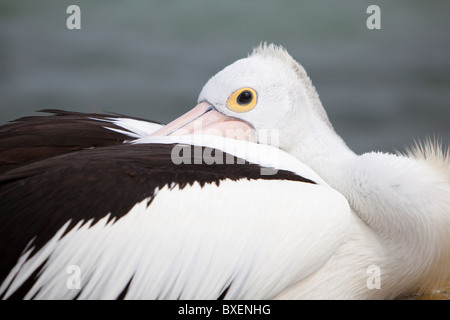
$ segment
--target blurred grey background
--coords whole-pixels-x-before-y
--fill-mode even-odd
[[[49,108],[88,112],[113,112],[167,122],[193,107],[203,84],[214,74],[230,63],[245,56],[263,40],[282,45],[305,67],[317,89],[333,125],[352,149],[359,153],[375,150],[388,151],[401,150],[418,139],[437,136],[448,146],[450,141],[450,1],[336,1],[332,0],[320,1],[260,1],[210,1],[204,0],[186,1],[117,1],[109,0],[9,1],[1,0],[0,5],[0,124],[27,115],[36,115],[35,110]],[[71,3],[81,7],[81,30],[68,30],[66,9]],[[366,9],[371,3],[381,7],[381,30],[368,30]]]

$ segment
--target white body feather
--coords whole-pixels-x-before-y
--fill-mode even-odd
[[[232,283],[226,297],[232,299],[260,299],[271,298],[291,284],[306,278],[324,265],[347,238],[350,215],[348,204],[344,197],[327,185],[275,180],[239,181],[224,180],[219,185],[211,184],[201,187],[198,183],[183,189],[165,187],[158,191],[151,204],[147,208],[147,200],[137,203],[129,213],[117,221],[107,223],[107,216],[92,226],[89,222],[70,231],[61,238],[67,224],[33,257],[26,262],[27,251],[7,279],[13,282],[7,290],[8,280],[0,288],[0,293],[7,289],[6,298],[18,288],[39,265],[47,260],[37,282],[25,298],[58,299],[74,298],[80,292],[67,288],[68,277],[67,268],[72,265],[79,266],[82,289],[80,299],[109,299],[116,298],[132,278],[125,298],[136,299],[203,299],[216,297]],[[301,173],[305,166],[278,149],[264,145],[250,144],[249,149],[263,148],[279,155],[276,163]],[[218,137],[206,137],[210,145],[220,142]],[[308,168],[305,177],[318,178]]]

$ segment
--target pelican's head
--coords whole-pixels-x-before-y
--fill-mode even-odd
[[[155,134],[166,135],[195,134],[197,129],[203,134],[213,134],[260,143],[271,144],[288,151],[299,136],[308,133],[302,131],[310,127],[310,123],[319,121],[331,127],[324,109],[312,84],[303,67],[294,60],[284,48],[273,45],[263,44],[253,50],[248,57],[241,59],[226,67],[211,78],[204,86],[198,98],[198,105],[192,110],[160,130]]]

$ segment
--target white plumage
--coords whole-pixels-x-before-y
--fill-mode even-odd
[[[173,181],[155,189],[154,195],[134,204],[131,210],[117,221],[107,215],[94,223],[82,221],[63,236],[67,223],[32,258],[26,259],[33,246],[32,240],[0,287],[0,295],[6,298],[18,288],[45,262],[37,280],[24,298],[48,298],[113,299],[123,294],[129,299],[211,299],[224,294],[227,299],[390,299],[431,288],[450,275],[450,155],[430,142],[413,150],[406,156],[373,152],[356,156],[335,132],[304,69],[282,48],[263,44],[247,58],[239,60],[211,78],[200,93],[198,110],[165,127],[127,118],[97,119],[117,126],[105,128],[127,136],[131,145],[164,145],[199,146],[218,149],[264,168],[272,167],[312,181],[308,183],[283,179],[235,179],[224,177],[217,183],[192,183],[181,188]],[[253,131],[244,135],[253,143],[205,134],[196,134],[194,123],[216,113],[224,127],[242,122]],[[81,291],[67,289],[67,268],[72,264],[81,269]],[[379,287],[370,287],[372,268],[379,270]],[[263,137],[262,132],[276,135],[276,139]],[[258,94],[252,101],[248,103],[250,93]],[[242,103],[229,102],[236,95]],[[207,120],[208,129],[217,122]],[[189,134],[178,135],[181,128]],[[248,96],[237,95],[245,90]]]
[[[68,289],[66,283],[68,278],[67,267],[74,265],[80,268],[82,291],[78,299],[112,299],[118,296],[129,281],[134,279],[127,292],[127,299],[199,299],[219,296],[224,289],[232,284],[227,294],[228,299],[262,299],[271,298],[286,287],[312,273],[327,261],[346,237],[350,212],[347,202],[342,196],[324,183],[317,185],[280,180],[236,181],[225,179],[218,186],[213,184],[202,187],[197,183],[182,189],[165,187],[159,190],[149,206],[148,199],[136,204],[129,213],[118,221],[108,221],[108,215],[94,224],[84,221],[61,238],[67,224],[41,249],[38,255],[19,265],[17,272],[11,272],[9,279],[14,279],[5,295],[5,299],[26,281],[33,271],[48,258],[47,266],[41,272],[38,281],[24,298],[67,299],[73,298],[81,292]],[[271,146],[251,144],[238,140],[238,146],[233,154],[242,157],[246,154],[258,155],[257,148],[262,148],[266,159],[266,165],[279,164],[279,168],[301,173],[310,178],[320,180],[313,172],[287,154]],[[201,139],[203,146],[214,147],[222,144],[222,151],[228,151],[221,138],[206,136]],[[194,146],[199,143],[192,137],[178,137],[180,143],[190,140]],[[166,138],[153,138],[153,143],[167,143],[174,139]],[[328,249],[317,251],[317,246]],[[9,281],[5,281],[1,293]]]

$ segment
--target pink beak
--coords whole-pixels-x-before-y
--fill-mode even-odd
[[[253,127],[245,121],[227,116],[219,112],[209,103],[205,101],[200,103],[190,111],[153,133],[152,136],[169,136],[192,135],[212,135],[252,142],[256,142],[255,131]]]

